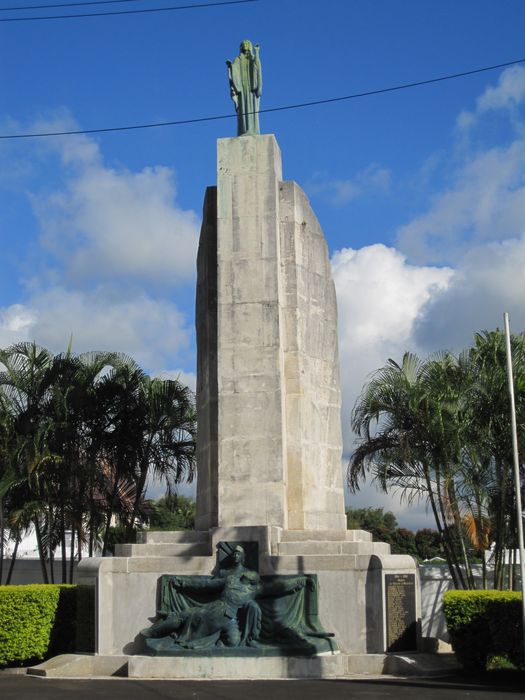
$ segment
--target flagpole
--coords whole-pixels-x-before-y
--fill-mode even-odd
[[[522,505],[521,500],[521,484],[519,464],[517,433],[515,406],[513,372],[510,336],[509,314],[505,311],[504,316],[508,383],[511,413],[511,425],[514,471],[518,533],[519,548],[520,556],[520,567],[522,598],[522,615],[523,645],[525,655],[525,553],[523,527]]]

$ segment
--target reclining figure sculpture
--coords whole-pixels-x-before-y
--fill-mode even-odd
[[[237,545],[232,548],[230,558],[231,566],[218,572],[217,576],[163,576],[159,620],[140,632],[145,641],[146,653],[157,655],[177,655],[189,652],[220,653],[233,648],[246,653],[285,653],[287,649],[300,653],[314,654],[326,647],[330,635],[322,630],[316,615],[317,590],[315,576],[284,576],[262,577],[255,571],[246,568],[244,547]],[[333,650],[334,644],[330,643],[327,648]]]

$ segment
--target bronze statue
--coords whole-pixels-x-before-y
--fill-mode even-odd
[[[262,74],[259,56],[259,45],[255,44],[255,52],[253,52],[252,43],[248,40],[243,40],[240,45],[240,55],[232,62],[227,60],[228,73],[231,96],[237,112],[237,136],[260,134],[259,125],[259,107],[262,90]]]
[[[221,653],[221,649],[233,648],[258,653],[282,653],[282,648],[291,647],[301,653],[316,653],[320,644],[325,647],[329,634],[322,631],[316,615],[316,580],[314,576],[279,576],[263,577],[245,566],[245,552],[242,546],[231,544],[230,567],[218,571],[217,576],[163,576],[162,581],[159,620],[140,632],[145,641],[146,652],[155,655],[176,655],[190,652]],[[315,596],[315,604],[306,601],[305,596]]]

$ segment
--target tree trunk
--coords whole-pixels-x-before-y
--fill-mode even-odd
[[[71,524],[71,538],[70,549],[69,572],[69,583],[73,583],[74,568],[75,556],[75,537],[76,531],[74,527],[72,522]]]
[[[475,589],[472,571],[466,549],[463,529],[463,525],[460,514],[453,480],[451,480],[447,491],[452,513],[460,544],[461,552],[465,568],[465,572],[469,589]]]
[[[13,553],[11,557],[10,565],[5,585],[9,585],[11,581],[12,576],[17,555],[18,548],[21,541],[21,535],[17,534],[14,548]]]
[[[52,546],[52,537],[54,521],[51,504],[48,504],[48,553],[49,563],[50,581],[53,585],[55,583],[54,560],[54,554]]]
[[[118,490],[118,477],[116,474],[110,501],[110,504],[107,515],[107,519],[103,541],[102,552],[102,557],[106,556],[112,517],[114,512],[114,507]]]
[[[35,527],[35,531],[41,566],[43,581],[43,583],[48,584],[49,582],[48,574],[45,559],[45,553],[43,547],[42,541],[42,537],[38,520],[38,515],[33,520]],[[50,562],[51,567],[53,562]]]
[[[441,485],[438,480],[437,485],[437,495],[440,512],[443,522],[445,525],[444,531],[445,537],[444,543],[448,547],[450,559],[453,567],[456,573],[456,587],[466,589],[468,588],[465,581],[457,556],[452,539],[450,535],[450,529],[448,525],[441,490]],[[435,470],[437,475],[438,472]]]
[[[147,477],[147,468],[141,469],[139,480],[137,484],[136,491],[135,499],[133,509],[130,521],[129,521],[126,533],[126,540],[129,541],[131,540],[133,530],[137,516],[141,497],[142,497]]]
[[[62,583],[67,583],[67,566],[66,527],[65,508],[63,488],[61,483],[60,490],[60,531],[61,553],[61,573]]]
[[[438,532],[445,551],[445,556],[450,574],[455,588],[458,589],[459,587],[456,573],[454,569],[445,539],[444,530],[435,501],[435,496],[432,488],[432,484],[428,470],[429,469],[424,468],[425,480],[431,506],[434,516]]]

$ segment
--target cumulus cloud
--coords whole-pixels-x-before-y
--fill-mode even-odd
[[[20,340],[34,340],[56,352],[64,350],[72,334],[74,351],[108,349],[129,353],[151,373],[177,367],[188,351],[194,319],[187,319],[171,297],[179,284],[193,284],[199,221],[194,211],[183,209],[177,201],[174,170],[161,166],[146,167],[137,172],[118,166],[107,164],[97,142],[86,134],[42,140],[28,153],[18,148],[16,162],[32,161],[32,168],[52,172],[52,187],[43,186],[38,178],[25,184],[37,219],[40,249],[33,248],[33,256],[39,263],[30,267],[32,276],[25,278],[21,303],[0,309],[0,345],[5,346]],[[38,122],[23,131],[43,132],[72,130],[78,127],[68,113],[64,112],[51,120]],[[16,124],[10,124],[11,132],[21,130]],[[10,158],[14,153],[4,153],[3,157]]]
[[[410,265],[399,251],[377,243],[359,250],[345,249],[336,252],[331,259],[338,300],[339,328],[339,348],[344,405],[343,410],[343,422],[348,426],[351,409],[367,375],[384,364],[389,357],[399,358],[405,350],[410,349],[414,326],[424,307],[431,298],[449,285],[454,272],[449,268]],[[352,437],[349,431],[345,429],[346,439],[345,449],[348,454],[351,447]]]
[[[0,310],[0,343],[2,347],[20,340],[34,340],[55,352],[65,351],[71,336],[74,351],[79,352],[90,350],[113,350],[129,354],[142,365],[153,371],[159,371],[172,364],[174,358],[187,347],[190,335],[186,320],[169,300],[157,300],[145,294],[126,299],[102,288],[90,293],[58,287],[53,287],[45,290],[31,299],[30,305],[17,304]]]
[[[30,332],[35,320],[35,314],[31,309],[22,304],[14,304],[8,307],[0,308],[0,347],[5,347],[17,342],[28,340],[30,339]]]
[[[376,164],[372,164],[358,173],[351,179],[330,179],[326,173],[315,172],[306,185],[307,191],[312,195],[319,195],[335,207],[343,206],[352,200],[368,194],[375,194],[388,191],[391,179],[391,174],[389,170]]]
[[[525,330],[525,288],[523,284],[523,271],[525,267],[525,237],[473,247],[466,253],[448,287],[432,297],[427,303],[414,326],[414,339],[418,346],[429,352],[438,349],[456,350],[470,345],[473,333],[480,330],[502,328],[504,310],[509,312],[513,328],[517,333]]]
[[[475,109],[471,111],[465,110],[460,113],[457,120],[457,126],[462,130],[468,129],[474,125],[479,117],[487,112],[504,109],[513,113],[515,109],[525,98],[525,68],[519,64],[506,69],[501,73],[497,85],[487,87],[485,91],[477,98]]]
[[[59,156],[64,170],[64,185],[55,191],[34,194],[32,203],[42,231],[41,242],[59,261],[68,280],[76,285],[97,280],[113,280],[118,277],[172,285],[193,278],[194,274],[199,220],[194,211],[182,209],[176,202],[177,194],[173,169],[161,166],[148,167],[138,172],[106,165],[97,144],[87,136],[69,136],[54,139],[48,148]]]
[[[461,112],[457,122],[466,137],[449,150],[448,166],[445,170],[446,185],[434,186],[434,193],[426,211],[400,227],[397,232],[397,246],[414,261],[420,263],[439,262],[460,260],[472,246],[482,245],[486,241],[500,241],[520,237],[525,230],[525,123],[522,106],[525,100],[525,67],[513,66],[502,72],[496,85],[489,86],[479,97],[473,110]],[[505,129],[494,133],[492,120],[490,130],[485,129],[489,115],[505,120]],[[475,148],[471,142],[469,129],[476,124],[481,141]],[[487,136],[505,134],[505,140],[498,144],[494,137],[487,144]]]
[[[495,147],[469,157],[451,177],[452,185],[435,195],[428,210],[397,230],[397,245],[416,262],[440,262],[460,258],[471,246],[486,240],[502,240],[519,236],[525,229],[525,139],[517,139],[509,147]]]

